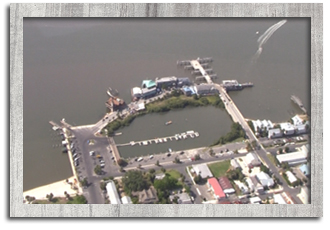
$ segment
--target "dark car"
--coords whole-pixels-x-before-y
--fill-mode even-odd
[[[226,149],[226,152],[230,151],[228,150],[230,149]]]
[[[167,156],[170,157],[171,155],[171,153],[168,153]]]
[[[184,154],[184,151],[182,151],[181,150],[180,155]]]

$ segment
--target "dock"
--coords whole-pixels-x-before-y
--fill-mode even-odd
[[[62,127],[53,121],[49,121],[49,123],[53,126],[53,130],[55,131],[59,129],[62,129]]]
[[[191,73],[193,75],[200,75],[202,76],[197,76],[198,80],[203,79],[205,79],[208,84],[212,84],[213,83],[212,79],[217,77],[216,74],[213,73],[213,69],[209,67],[209,63],[213,62],[213,60],[211,57],[201,58],[198,57],[196,60],[189,60],[177,61],[177,65],[182,66],[184,66],[184,69],[187,70],[192,70]],[[208,69],[203,69],[206,68]]]
[[[61,120],[62,125],[66,128],[70,129],[72,126],[66,122],[64,118]]]
[[[298,97],[294,95],[292,95],[291,98],[292,101],[299,106],[300,109],[306,114],[307,114],[307,111],[299,97]]]
[[[135,145],[144,146],[151,144],[165,143],[168,141],[179,140],[183,139],[187,139],[188,137],[195,138],[199,137],[199,133],[194,131],[187,131],[187,132],[179,134],[174,134],[176,135],[171,136],[156,138],[145,140],[135,141],[131,141],[128,143],[121,144],[117,144],[116,147],[133,146]]]

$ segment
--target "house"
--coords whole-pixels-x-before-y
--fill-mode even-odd
[[[274,197],[274,203],[277,204],[287,204],[287,203],[281,194],[274,194],[273,199]]]
[[[260,197],[256,196],[257,197],[251,197],[250,199],[250,203],[253,204],[261,204],[261,200]]]
[[[189,194],[185,193],[181,193],[177,194],[169,196],[171,203],[175,197],[179,198],[177,200],[178,204],[192,204],[191,198],[190,198]]]
[[[249,187],[251,188],[249,189],[254,188],[252,191],[257,193],[260,194],[264,194],[264,186],[260,183],[256,177],[257,176],[254,176],[247,178],[247,180],[246,180],[249,185],[248,179],[250,179],[253,186]]]
[[[302,173],[306,176],[309,176],[310,174],[310,166],[308,164],[304,164],[299,167],[299,168]]]
[[[274,138],[282,137],[283,134],[282,133],[280,129],[278,128],[274,129],[270,129],[268,132],[268,137],[269,139]]]
[[[265,187],[273,187],[274,185],[275,184],[273,179],[272,178],[271,179],[269,175],[262,171],[263,172],[261,172],[257,174],[256,175],[256,176],[258,180],[264,188]]]
[[[198,165],[192,165],[194,171],[197,175],[200,174],[203,179],[205,178],[209,178],[213,177],[213,175],[209,169],[207,165],[208,164],[200,164]]]
[[[215,88],[213,84],[200,84],[202,85],[198,85],[194,86],[194,91],[195,91],[197,95],[203,96],[210,95],[219,94],[219,91]]]
[[[219,183],[221,187],[224,192],[224,193],[229,194],[235,193],[235,189],[233,187],[231,183],[227,177],[224,176],[219,178]]]
[[[235,180],[234,182],[242,192],[244,194],[248,194],[249,193],[249,189],[245,184],[238,180]]]
[[[281,130],[284,130],[284,135],[291,135],[295,133],[295,127],[290,123],[286,122],[284,123],[280,123]]]
[[[219,183],[217,179],[213,177],[214,178],[209,178],[207,182],[208,187],[213,191],[214,195],[215,198],[218,199],[226,198],[226,196]]]
[[[291,184],[292,184],[297,181],[297,179],[291,171],[286,171],[285,174],[286,174],[288,179]]]
[[[303,124],[303,120],[297,115],[291,118],[291,119],[293,123],[294,126],[302,125]]]
[[[120,199],[114,182],[113,181],[109,181],[106,186],[106,189],[109,197],[110,203],[111,204],[121,204],[121,200]]]
[[[300,125],[296,125],[295,128],[296,128],[295,131],[296,134],[302,134],[307,132],[307,128],[306,125],[302,124]]]
[[[231,159],[230,163],[233,168],[235,169],[240,168],[238,169],[242,169],[241,165],[237,162],[237,159]]]
[[[257,167],[255,166],[260,166],[261,164],[261,163],[258,157],[255,153],[249,153],[245,156],[245,160],[247,164],[249,167],[250,168]]]
[[[132,204],[132,201],[130,197],[129,196],[125,196],[121,198],[122,204]]]
[[[158,200],[157,194],[155,188],[153,186],[149,186],[151,187],[147,190],[145,189],[141,191],[136,192],[132,192],[133,197],[134,196],[138,196],[139,202],[139,203],[144,204],[151,204],[157,202]]]
[[[183,86],[182,91],[186,96],[190,96],[196,94],[193,87],[184,87]]]

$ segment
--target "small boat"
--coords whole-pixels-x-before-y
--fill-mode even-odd
[[[166,142],[167,142],[167,138],[164,138],[163,141]]]
[[[194,138],[195,137],[193,133],[191,133],[190,136],[192,138]]]
[[[175,139],[178,140],[179,139],[178,136],[175,136]]]
[[[164,141],[161,139],[159,139],[159,143],[162,143]]]
[[[169,125],[172,124],[172,121],[169,121],[165,123],[165,125]]]
[[[172,152],[172,149],[170,147],[169,150],[168,148],[169,152]]]
[[[158,143],[158,139],[154,139],[154,141],[157,145]]]
[[[195,132],[195,136],[198,137],[199,137],[199,133],[197,132]]]
[[[144,145],[148,145],[148,141],[143,141],[142,144]]]
[[[136,143],[133,141],[130,142],[131,146],[134,146]]]
[[[55,131],[57,131],[59,128],[60,127],[54,126],[51,128]]]

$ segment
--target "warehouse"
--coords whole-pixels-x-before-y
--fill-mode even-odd
[[[107,183],[106,188],[108,195],[109,196],[110,204],[121,204],[121,200],[120,199],[115,185],[113,181],[111,181]]]
[[[276,157],[280,164],[281,163],[287,163],[291,166],[293,165],[302,164],[307,162],[307,158],[309,150],[309,145],[304,145],[296,152],[295,152],[284,154],[277,155]]]

